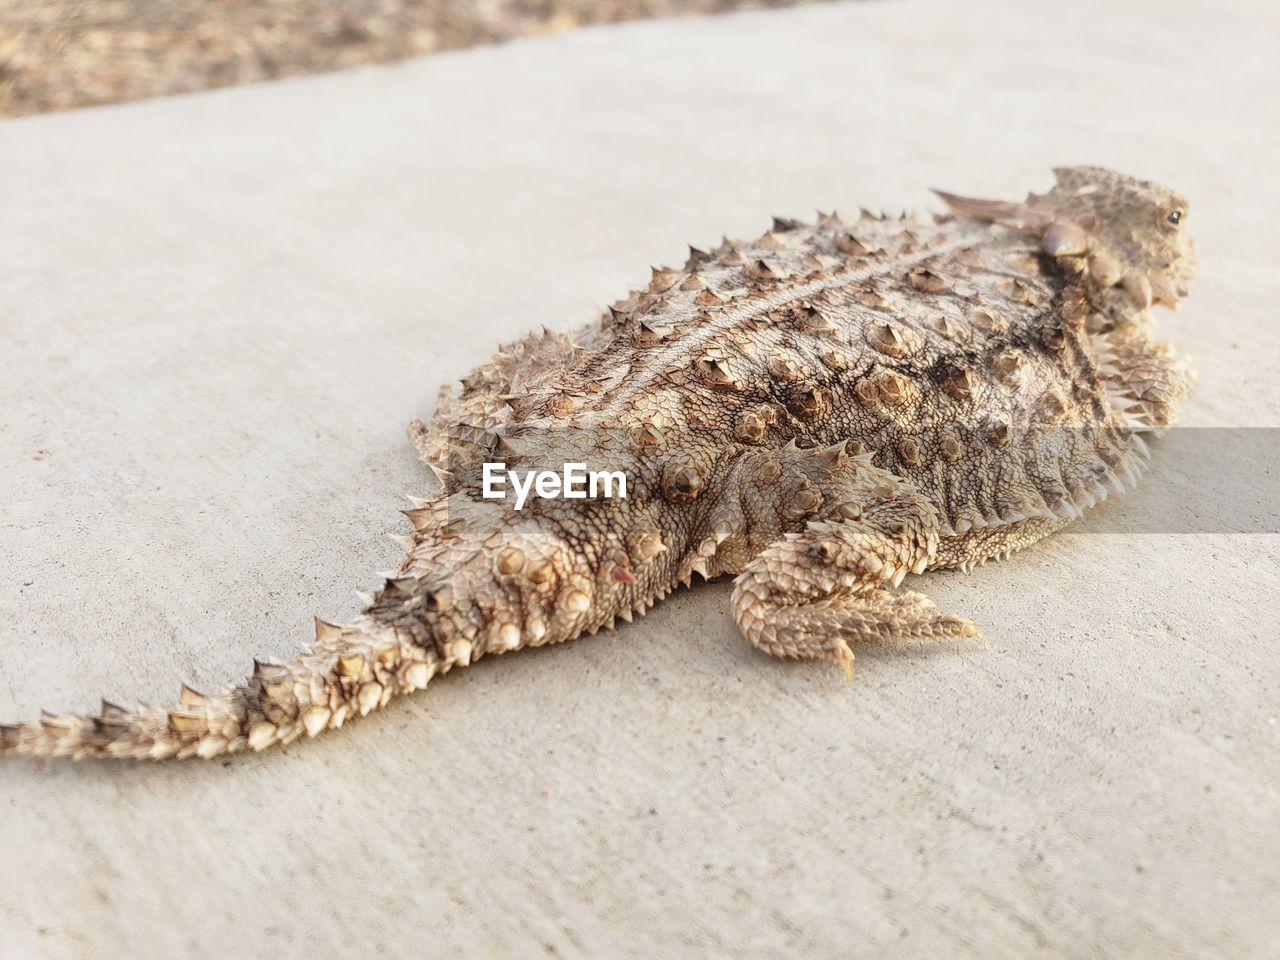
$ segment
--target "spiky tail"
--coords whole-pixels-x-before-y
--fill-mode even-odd
[[[342,725],[352,715],[363,716],[387,703],[393,696],[424,688],[437,671],[447,669],[433,649],[397,639],[394,632],[366,615],[344,628],[317,620],[315,647],[290,662],[279,664],[255,662],[254,674],[244,683],[208,697],[183,685],[177,705],[166,708],[143,705],[132,711],[104,700],[98,717],[43,715],[39,722],[0,726],[0,754],[81,758],[90,756],[131,759],[207,758],[248,749],[257,751]]]

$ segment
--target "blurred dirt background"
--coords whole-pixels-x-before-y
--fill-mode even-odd
[[[645,18],[708,14],[736,10],[791,6],[813,0],[345,0],[0,0],[0,116],[15,116],[146,98],[350,67],[596,24]]]

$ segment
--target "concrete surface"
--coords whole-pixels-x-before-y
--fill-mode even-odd
[[[1190,196],[1203,269],[1192,300],[1162,328],[1194,355],[1202,378],[1187,424],[1280,425],[1278,137],[1279,19],[1269,4],[1109,3],[861,4],[599,30],[326,77],[0,125],[0,491],[0,718],[174,695],[179,677],[209,688],[245,674],[253,655],[284,656],[309,635],[312,613],[341,617],[394,556],[400,494],[425,482],[401,431],[443,382],[533,324],[576,325],[685,246],[760,231],[770,214],[927,204],[926,185],[1011,196],[1046,185],[1052,164],[1096,161],[1171,183]],[[0,766],[0,952],[5,956],[574,956],[1274,957],[1280,924],[1277,536],[1125,534],[1162,521],[1140,491],[1005,565],[923,579],[935,599],[985,626],[991,650],[864,647],[851,688],[834,668],[773,662],[742,644],[726,612],[726,583],[680,593],[640,624],[563,647],[486,661],[337,734],[262,756],[155,766],[7,762]]]

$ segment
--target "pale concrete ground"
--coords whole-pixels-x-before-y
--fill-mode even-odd
[[[1188,424],[1280,425],[1279,247],[1276,16],[1269,4],[1107,3],[1048,7],[898,2],[604,29],[297,82],[9,123],[0,128],[0,482],[5,504],[0,531],[0,718],[174,695],[179,677],[212,688],[246,673],[252,655],[284,656],[309,635],[312,613],[341,617],[394,557],[400,495],[425,483],[401,429],[430,408],[436,387],[529,326],[574,326],[691,243],[759,232],[771,214],[928,204],[927,184],[1017,197],[1061,162],[1101,162],[1171,183],[1191,197],[1203,271],[1191,301],[1162,328],[1194,355],[1202,378]],[[1137,493],[1006,564],[920,581],[942,606],[970,615],[988,630],[991,650],[862,648],[851,688],[834,668],[773,662],[742,644],[726,612],[727,583],[680,593],[639,624],[562,647],[486,661],[337,734],[260,756],[156,766],[7,762],[0,766],[0,952],[5,956],[574,956],[1275,957],[1280,849],[1276,535],[1124,535],[1162,524],[1157,500]],[[1161,476],[1183,476],[1189,465],[1157,455]]]

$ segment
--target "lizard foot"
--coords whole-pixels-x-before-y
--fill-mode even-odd
[[[829,659],[842,666],[848,678],[855,662],[851,643],[879,639],[982,638],[976,626],[965,618],[940,612],[933,602],[919,593],[894,591],[908,572],[923,572],[936,547],[935,518],[914,500],[900,500],[867,510],[859,520],[812,524],[804,531],[777,540],[750,562],[735,583],[732,602],[735,617],[747,641],[772,656],[793,659]]]

